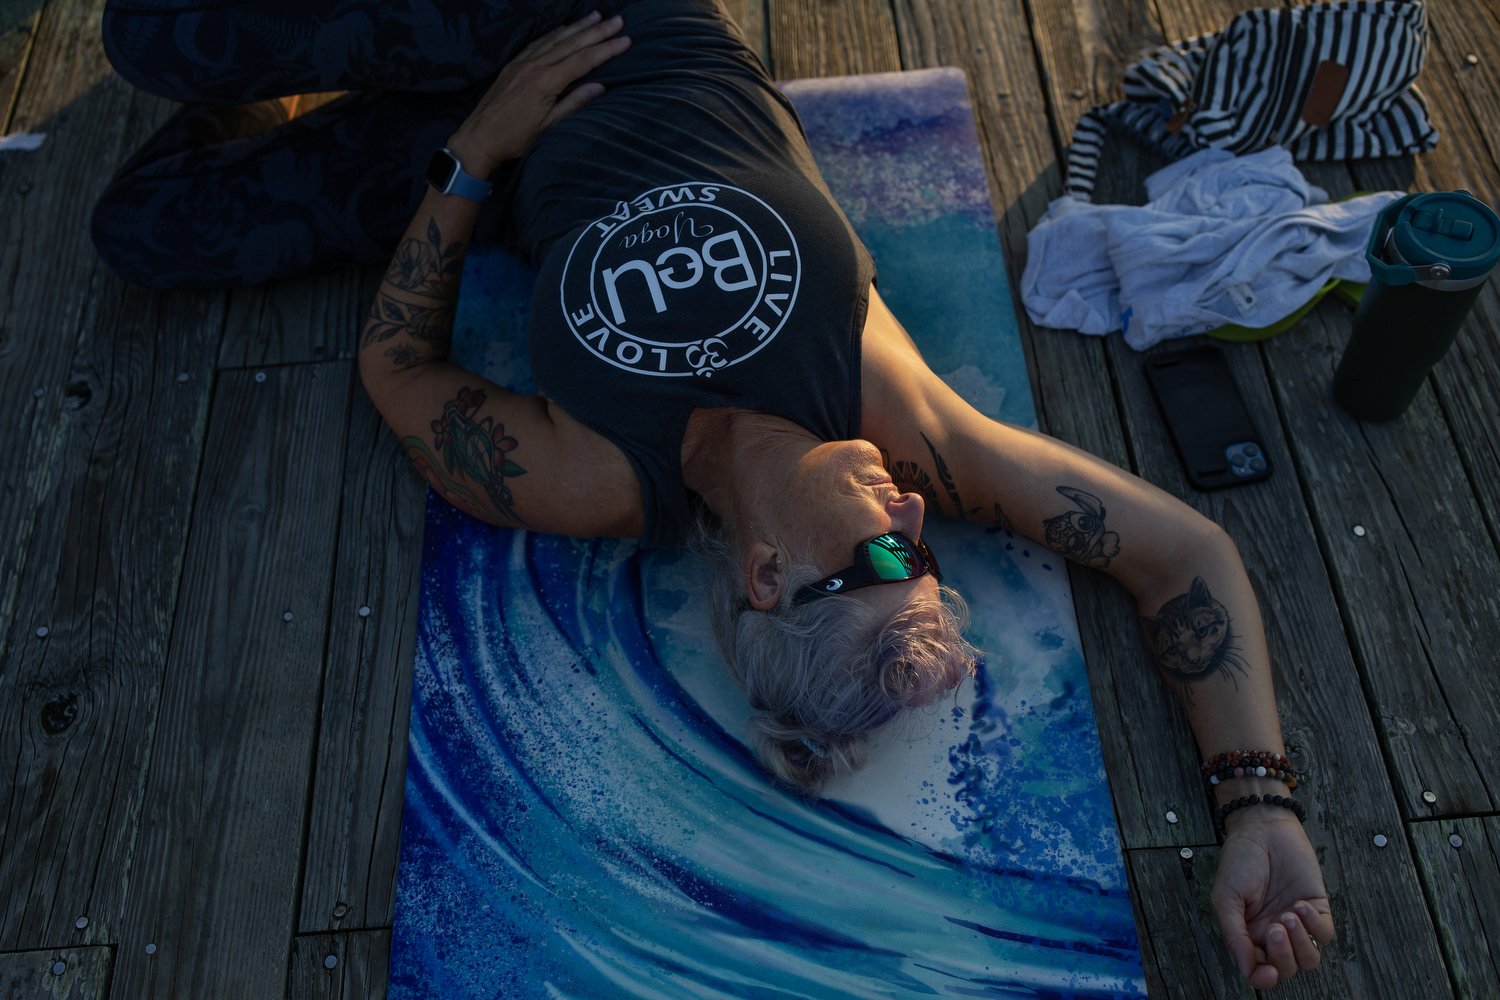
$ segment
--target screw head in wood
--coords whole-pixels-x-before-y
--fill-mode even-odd
[[[369,617],[372,612],[371,608],[367,605],[362,605],[358,610],[358,615],[363,618]]]
[[[189,381],[190,376],[188,372],[184,371],[185,372],[179,372],[177,376],[177,382],[182,383]]]
[[[1069,95],[1071,99],[1082,99],[1085,95],[1084,90],[1077,88],[1070,90]]]
[[[338,903],[333,910],[333,917],[336,919],[341,919],[346,915],[348,908],[346,904]]]
[[[145,953],[149,956],[154,955],[157,950],[157,945],[154,943],[148,943],[145,947]]]
[[[54,976],[62,976],[66,971],[67,967],[65,962],[59,960],[52,965],[51,971]]]
[[[81,930],[86,928],[89,922],[87,916],[79,916],[75,921],[75,928]]]
[[[326,956],[323,963],[326,969],[333,970],[336,966],[338,961],[335,955],[329,954],[331,955]]]
[[[34,398],[42,398],[45,394],[45,389],[39,387],[34,390]]]
[[[1468,53],[1464,58],[1465,63],[1469,65],[1477,65],[1480,60],[1476,53]]]
[[[1448,838],[1451,846],[1455,848],[1460,848],[1463,843],[1462,837],[1456,833],[1454,833]]]
[[[1176,824],[1179,822],[1179,818],[1175,811],[1171,810],[1168,810],[1165,815],[1166,821],[1170,824]]]
[[[1180,857],[1184,859],[1190,859],[1195,855],[1192,849],[1188,847],[1182,847],[1179,852]]]
[[[292,611],[288,610],[282,616],[284,621],[290,622],[294,619],[294,615]]]
[[[1387,837],[1382,834],[1376,834],[1373,838],[1373,844],[1378,848],[1383,848],[1387,845],[1388,841]]]
[[[37,628],[35,635],[39,638],[46,638],[49,634],[49,629],[45,626]]]
[[[1426,803],[1431,804],[1435,803],[1437,800],[1435,793],[1430,790],[1424,790],[1422,793],[1422,798]]]
[[[1361,525],[1355,525],[1352,529],[1353,534],[1357,537],[1365,537],[1368,531]]]
[[[265,371],[259,371],[255,373],[254,378],[255,382],[260,383],[264,383],[267,377]]]

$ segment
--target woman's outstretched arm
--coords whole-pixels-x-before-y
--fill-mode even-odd
[[[632,468],[618,449],[540,397],[515,394],[447,361],[463,265],[480,203],[430,189],[400,242],[360,335],[359,366],[365,388],[423,476],[449,501],[474,516],[493,523],[575,535],[638,535],[641,527],[640,498]],[[469,173],[486,180],[502,162],[523,155],[540,132],[593,97],[599,88],[586,85],[563,94],[574,81],[625,47],[618,20],[602,23],[595,15],[539,38],[510,63],[448,144]]]
[[[1257,600],[1235,543],[1220,527],[1166,492],[1102,460],[1052,438],[992,420],[971,408],[928,369],[903,331],[875,297],[864,344],[866,436],[887,452],[893,477],[928,495],[930,504],[948,516],[997,522],[1081,564],[1106,572],[1132,592],[1151,659],[1184,706],[1202,758],[1247,748],[1284,755],[1269,654]],[[1270,804],[1237,809],[1226,817],[1226,838],[1213,897],[1226,946],[1253,987],[1264,988],[1321,963],[1315,940],[1326,944],[1335,935],[1327,894],[1315,855],[1295,814]],[[1271,778],[1241,777],[1221,782],[1212,789],[1220,804],[1246,795],[1287,795],[1287,787]]]

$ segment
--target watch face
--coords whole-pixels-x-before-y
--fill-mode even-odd
[[[441,191],[447,191],[450,182],[459,168],[458,161],[445,150],[439,149],[433,155],[429,163],[426,174],[426,178],[429,184]]]

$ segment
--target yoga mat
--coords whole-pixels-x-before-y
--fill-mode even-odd
[[[973,605],[972,638],[987,654],[975,678],[950,696],[883,729],[870,765],[812,804],[771,784],[743,741],[749,709],[712,646],[702,595],[703,570],[690,555],[641,551],[629,540],[576,540],[484,526],[429,493],[391,980],[392,998],[577,998],[1074,997],[1145,995],[1127,886],[1064,566],[1058,557],[1000,529],[931,519],[926,530],[947,577]],[[987,415],[1034,425],[1028,383],[963,73],[943,70],[787,83],[829,184],[878,262],[881,291],[938,372]],[[518,391],[533,391],[523,341],[533,273],[504,254],[475,248],[466,265],[453,358]]]

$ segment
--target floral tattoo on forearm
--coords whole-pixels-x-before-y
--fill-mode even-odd
[[[474,516],[485,520],[490,510],[519,525],[526,525],[515,511],[513,495],[506,481],[525,474],[526,470],[509,457],[519,446],[519,441],[505,433],[504,425],[487,416],[476,422],[472,417],[487,399],[484,390],[463,387],[456,398],[446,403],[441,417],[431,423],[434,437],[431,449],[421,437],[408,437],[403,443],[419,472],[454,504]]]
[[[396,368],[406,368],[447,356],[451,345],[452,328],[459,282],[461,278],[465,247],[461,241],[453,241],[444,248],[441,233],[435,219],[429,218],[425,242],[414,238],[403,241],[392,260],[365,324],[362,348],[381,343],[404,334],[406,339],[388,348],[385,353]]]

